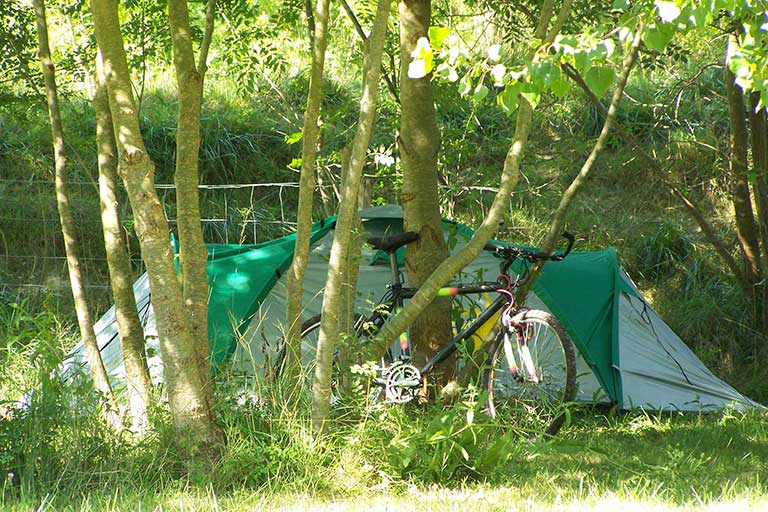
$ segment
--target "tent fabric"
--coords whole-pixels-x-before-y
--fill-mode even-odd
[[[730,405],[740,409],[761,407],[713,375],[652,309],[622,269],[614,248],[596,252],[574,252],[562,261],[546,264],[528,299],[527,307],[548,310],[557,317],[571,336],[577,351],[578,400],[596,402],[610,402],[622,408],[709,410]],[[292,260],[295,234],[254,245],[232,245],[212,244],[208,246],[209,304],[209,343],[212,362],[217,366],[226,362],[236,372],[257,373],[264,371],[274,357],[280,340],[287,296],[284,274]],[[310,256],[305,274],[303,302],[305,321],[320,312],[333,235],[334,217],[313,224]],[[388,258],[380,252],[366,247],[362,254],[356,300],[357,311],[364,314],[371,310],[391,280]],[[97,322],[97,335],[110,377],[118,381],[124,379],[113,309]],[[369,237],[399,233],[403,230],[402,208],[390,205],[359,211]],[[148,347],[153,376],[159,379],[156,332],[154,328],[148,282],[144,274],[133,287],[148,325]],[[484,251],[458,275],[462,282],[494,280],[498,273],[499,260]],[[447,219],[442,223],[448,244],[454,253],[462,248],[474,233],[466,226]],[[490,297],[462,297],[456,307],[470,313]],[[83,351],[77,349],[67,365],[71,369],[85,366]],[[305,344],[302,348],[302,361],[308,365],[314,357],[314,347]],[[398,260],[402,261],[406,248],[399,249]]]

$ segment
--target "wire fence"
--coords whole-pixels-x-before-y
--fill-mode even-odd
[[[71,301],[64,244],[60,228],[55,193],[55,182],[51,180],[13,180],[0,178],[0,288],[1,293],[36,292],[56,295],[67,301]],[[256,243],[290,233],[296,227],[297,182],[269,182],[265,183],[199,184],[200,200],[204,238],[208,243]],[[101,224],[97,182],[92,181],[68,182],[71,205],[78,235],[85,286],[97,296],[96,302],[111,300]],[[125,194],[123,190],[119,202],[133,269],[137,277],[144,270],[133,229],[133,220]],[[451,205],[458,196],[473,194],[482,211],[491,205],[486,196],[496,194],[496,189],[489,187],[467,187],[451,188],[446,185],[441,188],[441,194]],[[171,230],[176,230],[176,188],[174,184],[155,184]],[[450,217],[454,211],[446,211]]]

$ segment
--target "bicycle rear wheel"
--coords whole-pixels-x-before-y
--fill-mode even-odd
[[[321,315],[318,314],[310,318],[302,324],[301,333],[302,352],[310,352],[313,356],[316,350],[320,331]],[[350,390],[346,389],[345,380],[348,385],[348,379],[343,378],[348,370],[340,368],[340,357],[338,345],[334,351],[333,362],[332,405],[339,402],[343,394]],[[376,326],[369,322],[367,318],[359,314],[355,313],[354,322],[355,329],[358,340],[360,342],[373,336],[377,330]],[[308,371],[307,376],[310,384],[313,377],[314,359],[308,363],[306,368]]]
[[[545,432],[550,435],[557,434],[565,420],[563,405],[573,401],[576,394],[576,374],[574,349],[570,337],[557,320],[549,313],[538,310],[527,310],[514,317],[518,326],[505,336],[502,330],[491,348],[489,363],[485,375],[485,387],[489,394],[488,411],[493,417],[507,409],[521,409],[545,426]]]

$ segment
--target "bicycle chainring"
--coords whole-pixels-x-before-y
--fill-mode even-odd
[[[413,365],[408,362],[397,360],[387,367],[385,371],[384,378],[385,399],[389,402],[399,403],[403,403],[411,401],[418,395],[421,384],[421,375],[419,370]]]

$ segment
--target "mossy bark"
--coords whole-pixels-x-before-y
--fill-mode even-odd
[[[404,230],[418,232],[420,236],[419,240],[408,245],[405,262],[409,286],[419,287],[449,254],[443,235],[438,192],[438,174],[437,165],[440,148],[440,133],[438,129],[431,76],[414,79],[408,76],[408,65],[414,59],[411,55],[420,37],[427,37],[431,19],[431,0],[403,0],[399,3],[400,27],[400,58],[401,62],[400,83],[401,113],[398,146],[403,168],[403,186],[400,198],[404,213]],[[417,365],[422,365],[452,334],[450,298],[438,298],[428,305],[411,326],[410,335],[413,358]],[[455,361],[450,357],[442,366],[443,384],[452,377]]]
[[[177,201],[177,225],[180,245],[179,264],[184,306],[190,320],[190,327],[204,393],[208,402],[212,404],[208,334],[208,310],[207,253],[200,220],[199,195],[199,170],[200,124],[204,76],[206,68],[207,50],[213,27],[213,10],[216,0],[209,0],[207,27],[201,48],[200,70],[196,67],[191,35],[187,0],[168,0],[168,17],[173,49],[173,59],[178,89],[178,109],[176,143],[176,162],[174,178]]]
[[[363,84],[358,127],[353,141],[348,170],[343,182],[342,195],[330,258],[328,274],[323,297],[322,317],[316,356],[315,377],[313,385],[312,416],[313,429],[320,433],[324,431],[328,417],[331,391],[331,374],[334,345],[339,332],[339,318],[341,313],[343,288],[348,270],[349,254],[354,224],[357,214],[357,199],[367,150],[375,122],[376,114],[376,101],[381,72],[381,60],[385,39],[390,8],[390,0],[379,0],[365,58]]]
[[[107,376],[93,327],[92,317],[88,307],[86,290],[80,260],[76,229],[69,200],[67,181],[67,157],[65,148],[63,126],[58,101],[54,64],[51,58],[44,0],[33,0],[36,19],[40,58],[44,80],[49,117],[51,125],[55,167],[55,185],[58,210],[67,259],[67,264],[78,324],[84,345],[84,349],[95,387],[107,399],[109,420],[115,427],[119,427],[119,421],[117,417],[118,407]]]
[[[302,385],[301,352],[300,336],[302,305],[303,281],[309,254],[315,179],[315,158],[319,129],[318,122],[321,108],[325,57],[327,42],[329,0],[318,0],[316,6],[312,51],[312,60],[309,89],[302,134],[302,161],[297,216],[297,233],[292,264],[288,272],[286,285],[287,289],[285,332],[286,355],[284,363],[284,379],[283,383],[286,387],[286,398],[290,398],[295,390]]]
[[[119,160],[118,172],[124,183],[135,218],[135,227],[148,273],[164,366],[165,381],[170,408],[179,442],[188,452],[200,455],[216,454],[223,441],[223,434],[216,424],[207,398],[189,318],[185,310],[181,287],[173,262],[174,256],[168,237],[168,230],[162,205],[156,192],[154,182],[154,165],[148,155],[141,135],[119,21],[116,0],[91,0],[97,42],[103,56],[114,128],[117,135]]]
[[[148,427],[148,410],[152,397],[151,381],[146,358],[144,332],[138,313],[132,284],[133,278],[118,209],[118,182],[115,140],[106,82],[100,55],[98,55],[96,66],[96,89],[92,100],[96,122],[96,139],[98,151],[99,188],[101,215],[107,262],[126,376],[129,407],[132,422],[131,429],[135,434],[142,434]]]

